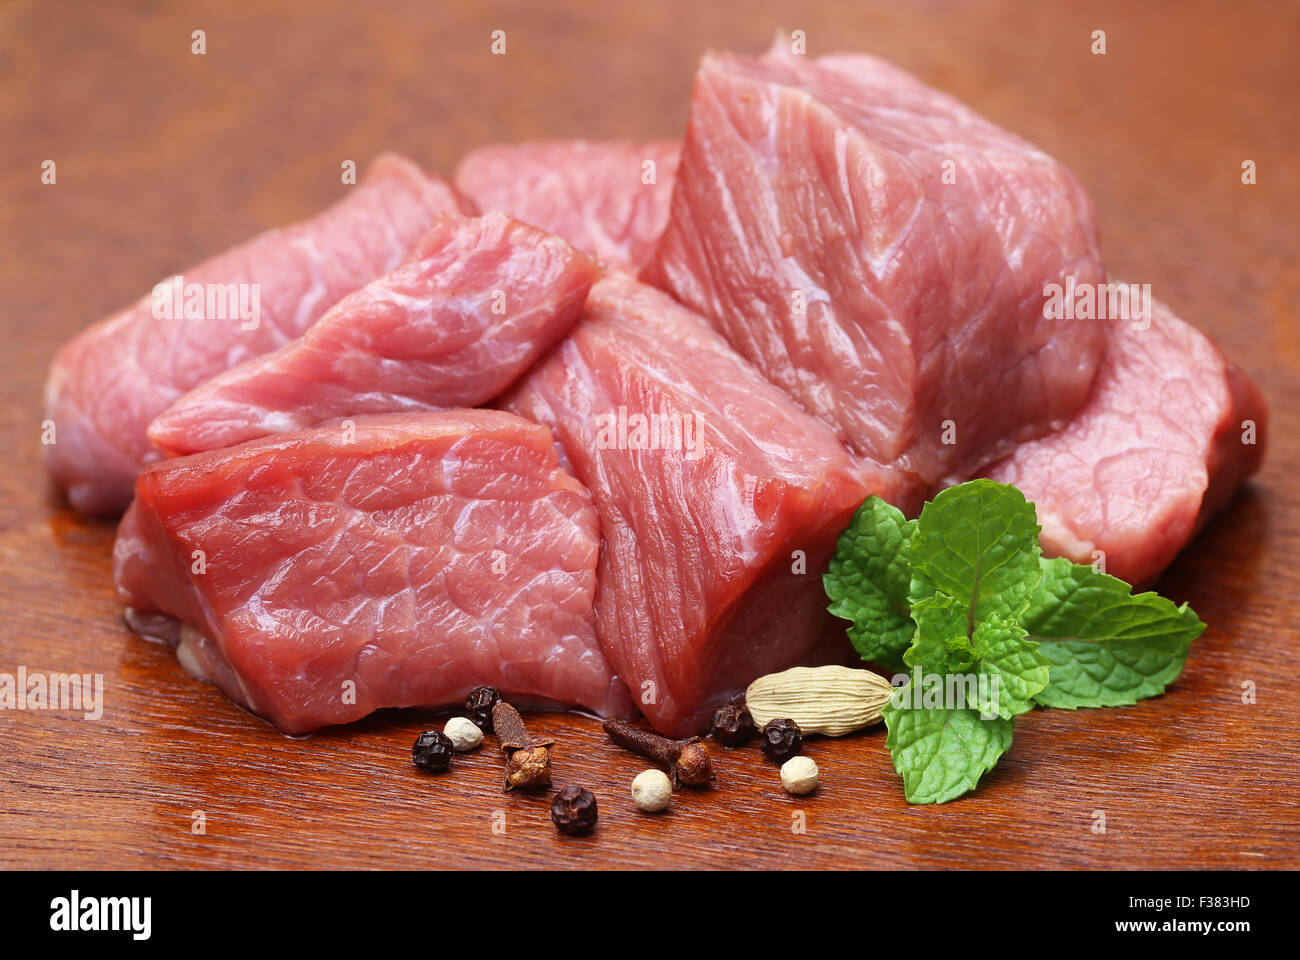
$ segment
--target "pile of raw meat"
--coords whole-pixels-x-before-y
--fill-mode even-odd
[[[759,59],[712,53],[698,71],[684,143],[549,143],[481,148],[463,159],[453,185],[396,156],[381,156],[345,198],[309,222],[264,234],[186,271],[176,289],[258,290],[257,320],[159,308],[157,292],[85,331],[58,353],[47,386],[51,474],[78,510],[122,517],[113,572],[133,629],[174,643],[184,666],[289,733],[352,721],[382,707],[451,705],[483,683],[522,703],[578,705],[607,715],[640,712],[663,733],[698,732],[725,695],[763,673],[847,656],[845,635],[829,621],[820,575],[855,507],[875,493],[911,512],[943,486],[981,475],[1016,484],[1038,506],[1044,548],[1141,584],[1155,577],[1260,461],[1267,410],[1255,386],[1203,336],[1157,302],[1146,326],[1045,310],[1047,284],[1106,284],[1092,204],[1074,175],[1053,159],[889,64],[867,56],[796,57],[777,48]]]

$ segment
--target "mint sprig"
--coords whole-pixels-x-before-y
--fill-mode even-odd
[[[911,668],[911,676],[882,713],[889,731],[886,742],[910,803],[943,803],[970,791],[1011,745],[1014,719],[1037,705],[1070,708],[1128,705],[1163,692],[1182,670],[1190,644],[1205,628],[1194,612],[1151,593],[1134,594],[1127,583],[1065,560],[1041,558],[1036,511],[1017,488],[977,479],[942,491],[913,522],[875,496],[865,501],[841,536],[825,582],[832,613],[851,621],[848,634],[862,657],[889,669]]]

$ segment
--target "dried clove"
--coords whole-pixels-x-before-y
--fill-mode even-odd
[[[608,720],[603,723],[604,730],[613,742],[665,766],[674,786],[684,784],[692,786],[704,785],[715,778],[710,755],[700,737],[693,737],[679,741],[666,738],[654,733],[645,731],[622,721]]]
[[[533,738],[529,733],[518,710],[508,702],[500,701],[492,707],[492,722],[502,750],[507,753],[504,777],[506,791],[516,788],[524,789],[542,787],[549,785],[551,777],[550,748],[556,741]]]

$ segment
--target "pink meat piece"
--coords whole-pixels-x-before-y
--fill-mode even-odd
[[[1104,346],[1104,331],[1095,322],[1045,318],[1044,286],[1073,275],[1080,284],[1103,281],[1093,206],[1075,177],[1054,159],[884,61],[862,55],[794,56],[775,51],[757,59],[722,53],[706,55],[699,70],[668,223],[643,277],[710,319],[734,347],[808,411],[833,427],[855,453],[907,471],[918,494],[963,477],[1022,442],[1062,426],[1085,401]]]
[[[485,146],[464,156],[455,175],[456,185],[474,199],[483,211],[498,209],[555,234],[613,267],[637,268],[647,261],[666,222],[680,147],[678,141],[634,142],[592,142],[578,140]]]
[[[187,453],[231,445],[263,435],[302,429],[335,417],[411,410],[478,406],[502,392],[570,328],[579,315],[597,271],[594,262],[558,238],[496,212],[480,218],[445,217],[418,244],[405,264],[339,301],[300,338],[218,375],[179,400],[149,426],[152,443],[171,453]]]
[[[307,222],[267,232],[181,273],[185,285],[198,284],[206,291],[243,289],[247,299],[256,283],[261,309],[253,330],[227,306],[224,317],[207,318],[181,309],[168,310],[162,300],[156,317],[154,293],[82,332],[60,350],[52,365],[46,387],[47,417],[55,422],[56,442],[46,447],[48,469],[75,508],[87,513],[114,514],[126,508],[138,468],[162,455],[151,447],[145,431],[152,420],[187,391],[234,365],[277,348],[299,336],[340,298],[398,265],[439,214],[451,212],[473,213],[472,205],[441,178],[425,176],[412,162],[390,154],[374,160],[363,180],[333,206]]]
[[[628,710],[627,692],[611,672],[595,638],[592,610],[600,527],[587,490],[559,467],[549,432],[506,412],[472,410],[368,417],[148,465],[138,476],[135,499],[121,523],[113,557],[116,588],[134,626],[181,639],[178,655],[185,666],[285,732],[298,733],[358,719],[379,708],[456,705],[478,684],[494,685],[511,697],[582,705],[600,712]],[[167,630],[161,614],[184,622],[183,630]]]
[[[983,472],[993,479],[1018,486],[1037,507],[1045,552],[1081,563],[1094,563],[1094,551],[1103,551],[1107,573],[1141,585],[1154,579],[1187,543],[1210,513],[1222,506],[1244,479],[1257,470],[1263,456],[1268,411],[1259,389],[1204,336],[1156,300],[1148,329],[1138,329],[1133,321],[1113,321],[1107,353],[1089,399],[1077,416],[1061,431],[1020,446],[1013,454]]]
[[[829,618],[820,578],[838,536],[856,507],[872,492],[894,495],[889,475],[864,476],[828,427],[807,415],[742,359],[700,318],[660,292],[617,272],[594,285],[585,314],[567,338],[501,401],[504,406],[552,428],[576,476],[592,491],[603,536],[596,604],[598,638],[616,672],[625,679],[642,713],[664,734],[699,733],[728,692],[762,675],[814,657],[828,659],[819,647]]]

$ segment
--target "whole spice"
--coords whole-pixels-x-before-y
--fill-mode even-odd
[[[749,742],[757,732],[750,712],[742,705],[728,703],[717,708],[712,715],[710,732],[717,741],[728,747],[741,746]]]
[[[505,772],[505,789],[519,788],[524,789],[543,787],[549,784],[551,779],[551,768],[549,746],[542,745],[511,751],[508,756]]]
[[[699,737],[676,741],[640,729],[622,721],[606,720],[602,726],[612,741],[638,754],[649,758],[665,766],[674,787],[683,784],[694,786],[704,785],[714,778],[711,759],[707,748]]]
[[[817,734],[839,736],[878,722],[895,689],[888,680],[868,670],[829,665],[820,667],[797,667],[755,679],[746,692],[746,704],[755,722],[761,725],[773,719],[788,718],[797,722],[804,735]]]
[[[412,757],[416,766],[432,772],[442,772],[448,769],[454,751],[452,741],[440,731],[425,731],[418,736],[412,748]]]
[[[499,701],[492,708],[493,725],[500,742],[501,749],[507,753],[504,777],[506,791],[517,788],[524,789],[542,787],[551,782],[550,748],[556,741],[535,739],[529,734],[517,709],[505,701]]]
[[[483,742],[483,732],[473,721],[465,717],[453,717],[445,724],[443,732],[451,742],[456,752],[465,752],[478,748]]]
[[[666,808],[671,800],[672,792],[672,785],[668,777],[663,771],[656,769],[647,769],[636,776],[631,783],[631,793],[635,804],[639,809],[649,812],[657,812]]]
[[[598,807],[596,797],[588,789],[575,785],[569,785],[560,790],[553,799],[551,805],[551,818],[560,832],[567,835],[581,835],[590,832],[596,824],[598,817]]]
[[[464,709],[468,718],[484,733],[490,734],[494,732],[493,719],[493,709],[497,703],[501,702],[501,694],[496,688],[488,686],[479,686],[472,690],[466,700]]]
[[[817,788],[819,780],[819,771],[817,765],[811,758],[804,756],[795,756],[785,762],[780,769],[780,773],[782,784],[785,790],[791,794],[800,795],[808,794]]]
[[[802,747],[802,733],[798,724],[786,718],[768,720],[760,734],[761,750],[773,762],[783,763],[800,752]]]

